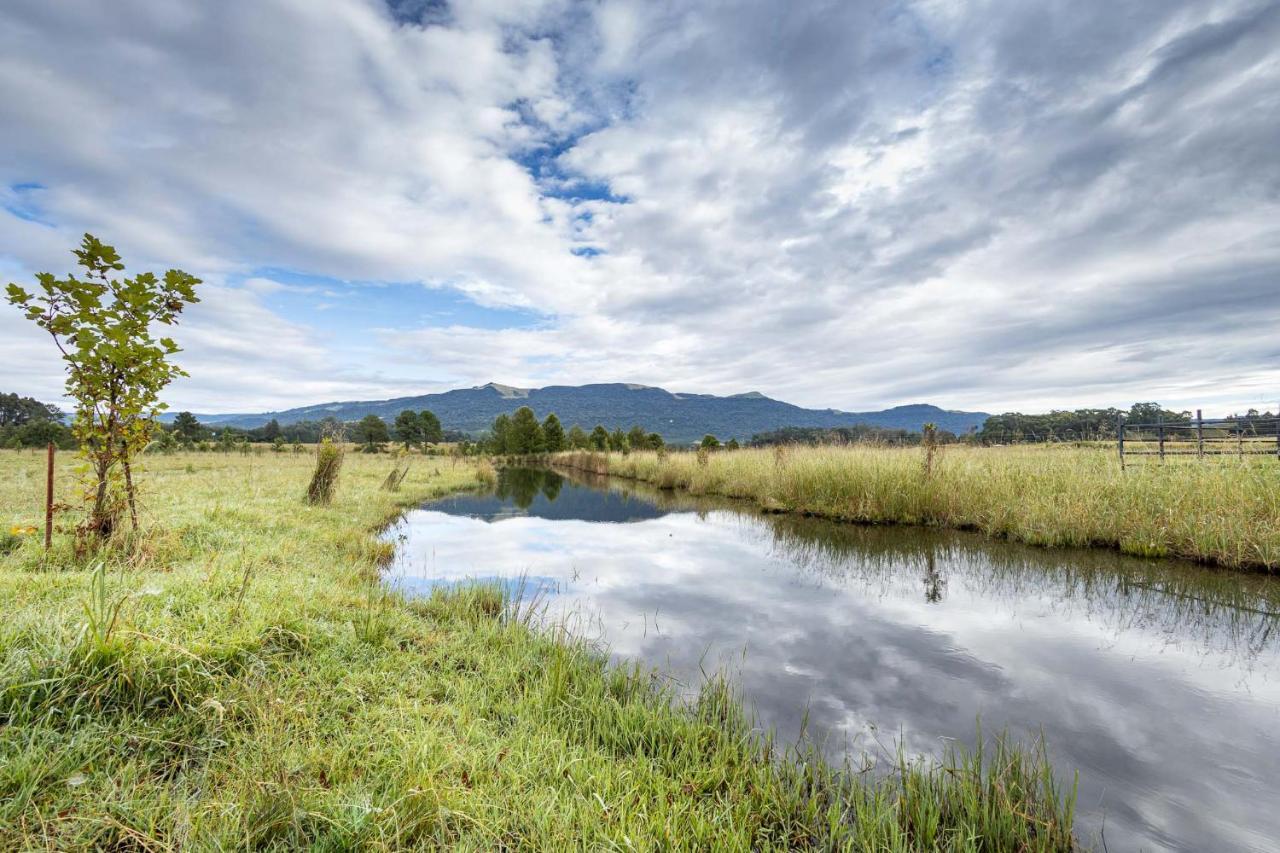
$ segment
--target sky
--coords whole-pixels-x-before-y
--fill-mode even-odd
[[[0,8],[0,283],[72,271],[72,249],[86,230],[118,248],[132,272],[180,267],[204,280],[175,333],[189,375],[166,392],[174,408],[220,413],[428,393],[494,381],[519,387],[623,381],[718,395],[755,391],[805,406],[859,410],[915,402],[997,412],[1117,405],[1148,399],[1216,414],[1280,404],[1280,0],[896,0],[889,2],[654,0],[230,0],[207,4],[183,0],[7,0]],[[51,341],[8,304],[0,305],[0,389],[58,401],[64,376]]]

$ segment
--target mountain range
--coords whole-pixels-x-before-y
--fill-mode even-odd
[[[989,415],[981,412],[952,411],[925,404],[904,405],[880,411],[849,412],[832,409],[806,409],[752,392],[723,397],[705,394],[673,393],[657,387],[618,383],[526,389],[493,383],[477,387],[389,400],[335,402],[271,412],[248,414],[196,415],[203,424],[254,428],[274,419],[283,425],[328,417],[350,422],[374,413],[390,423],[404,409],[434,411],[446,430],[457,430],[476,436],[486,432],[496,416],[527,405],[541,418],[554,411],[567,428],[576,423],[589,431],[596,424],[627,429],[636,424],[663,435],[669,443],[693,442],[709,432],[725,440],[732,437],[746,439],[755,434],[790,426],[830,428],[862,424],[880,427],[919,431],[924,423],[933,422],[940,428],[959,434],[981,426]]]

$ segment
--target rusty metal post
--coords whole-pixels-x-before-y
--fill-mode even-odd
[[[45,515],[44,547],[47,552],[51,548],[53,519],[54,490],[55,445],[51,440],[47,448],[47,465],[46,488]]]
[[[1158,434],[1159,458],[1162,464],[1165,460],[1165,429],[1162,415],[1157,418]]]
[[[1196,424],[1198,451],[1198,456],[1203,459],[1204,453],[1204,444],[1203,429],[1202,410],[1196,409]]]

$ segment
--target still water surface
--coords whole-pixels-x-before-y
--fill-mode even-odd
[[[853,526],[787,516],[765,516],[739,505],[684,497],[639,486],[522,469],[506,469],[492,494],[451,496],[409,513],[391,533],[401,541],[390,582],[413,593],[472,579],[524,580],[523,590],[547,595],[548,615],[607,645],[615,658],[644,661],[695,692],[706,671],[729,671],[763,725],[794,739],[807,709],[807,736],[822,743],[833,759],[882,756],[901,739],[913,753],[938,753],[948,738],[972,744],[979,717],[986,732],[1002,730],[1029,740],[1043,733],[1058,774],[1080,773],[1077,828],[1082,841],[1111,850],[1280,850],[1280,582],[1173,563],[1133,560],[1108,552],[1039,550],[951,532]]]

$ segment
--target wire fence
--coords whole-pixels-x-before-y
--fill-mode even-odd
[[[1280,417],[1227,418],[1205,420],[1198,409],[1194,419],[1132,424],[1119,420],[1116,429],[1116,444],[1122,468],[1129,462],[1155,460],[1162,463],[1171,457],[1195,457],[1199,459],[1230,457],[1242,459],[1247,456],[1274,456],[1280,461]]]

